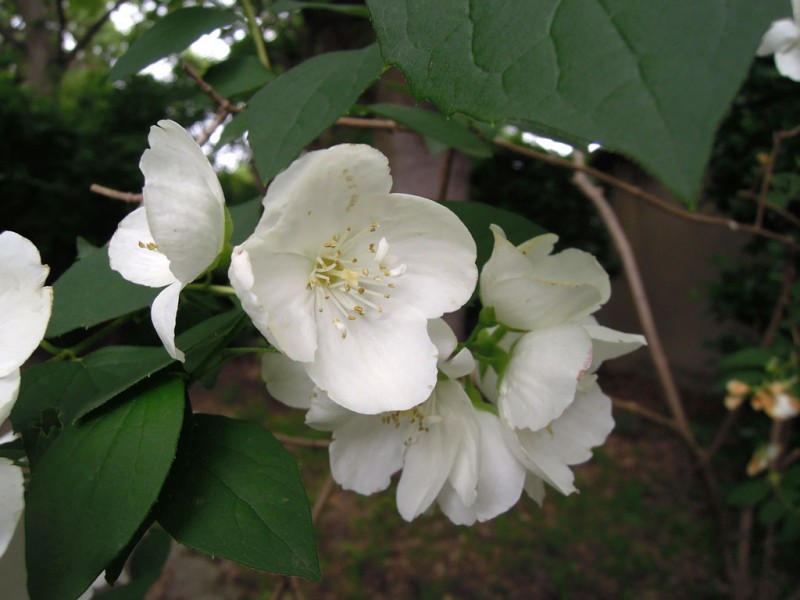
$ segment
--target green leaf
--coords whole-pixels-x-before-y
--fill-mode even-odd
[[[541,133],[583,143],[598,142],[639,162],[687,202],[695,201],[716,128],[745,77],[759,42],[772,20],[790,13],[786,0],[720,0],[716,2],[674,0],[669,3],[621,0],[497,0],[489,3],[470,0],[366,0],[385,61],[400,67],[417,99],[429,99],[446,114],[461,112],[484,122],[518,121]]]
[[[273,14],[278,14],[282,12],[294,12],[305,9],[310,9],[327,10],[347,15],[367,18],[369,14],[366,8],[362,5],[350,4],[337,4],[325,2],[311,2],[292,0],[278,0],[269,6],[269,11]]]
[[[359,96],[381,73],[383,66],[377,44],[360,50],[327,53],[308,60],[269,83],[253,96],[245,113],[249,131],[249,140],[260,176],[267,183],[279,172],[289,165],[305,147],[349,109]]]
[[[764,525],[768,525],[776,523],[786,515],[787,511],[786,507],[777,499],[772,499],[765,503],[761,506],[758,513],[759,521]]]
[[[214,556],[221,556],[254,568],[319,580],[320,574],[308,503],[294,459],[274,438],[269,432],[256,424],[210,415],[196,415],[187,464],[171,475],[158,506],[157,519],[171,535],[182,544]]]
[[[481,269],[490,256],[494,245],[494,238],[488,226],[493,223],[501,227],[510,241],[517,245],[545,232],[541,227],[519,214],[483,203],[467,201],[443,201],[444,205],[455,213],[464,223],[476,242],[478,255],[477,262],[478,268]]]
[[[51,407],[56,407],[60,421],[65,424],[83,416],[173,362],[164,349],[159,347],[110,346],[101,349],[79,360],[66,362],[37,364],[24,372],[19,398],[12,412],[12,421],[17,429],[23,429],[31,422],[41,418],[42,412]]]
[[[767,348],[755,347],[748,347],[724,357],[720,361],[720,371],[754,370],[762,373],[765,371],[767,363],[771,360],[776,352]]]
[[[46,334],[47,338],[56,337],[79,328],[87,328],[112,319],[149,306],[160,290],[130,283],[110,268],[107,248],[103,247],[90,253],[70,267],[54,284],[54,303],[52,315]]]
[[[109,75],[109,81],[113,82],[126,77],[169,55],[181,52],[203,35],[216,29],[236,22],[239,18],[233,11],[223,9],[194,6],[176,10],[158,21],[133,42],[128,50],[113,66]]]
[[[449,119],[436,112],[415,107],[390,104],[374,104],[369,107],[373,112],[402,124],[413,130],[472,156],[481,157],[488,157],[492,155],[492,148],[473,133],[462,123],[454,119]]]
[[[203,78],[221,96],[226,98],[261,87],[274,78],[273,74],[266,70],[256,56],[246,55],[227,60],[212,66],[204,73]]]
[[[233,232],[229,243],[233,246],[243,243],[254,231],[261,217],[262,211],[262,199],[259,197],[228,208],[233,224]]]
[[[131,582],[96,596],[105,600],[142,600],[146,592],[159,578],[171,548],[171,538],[161,527],[152,527],[136,547],[131,557],[130,566]]]
[[[84,591],[131,538],[154,504],[173,462],[184,415],[184,384],[178,379],[169,379],[142,392],[134,399],[77,426],[65,429],[34,468],[26,497],[25,519],[29,592],[32,600],[73,600]]]
[[[214,147],[216,151],[223,146],[243,136],[247,131],[247,122],[244,111],[235,115],[225,126],[218,142]],[[233,207],[229,207],[230,211]]]
[[[182,347],[187,347],[184,369],[193,376],[198,376],[209,370],[221,365],[224,359],[222,351],[228,344],[232,338],[240,333],[248,321],[244,312],[239,308],[220,314],[216,315],[197,325],[177,338]]]
[[[732,490],[727,498],[727,502],[732,505],[742,507],[754,506],[766,498],[769,494],[771,489],[767,482],[762,479],[751,480],[739,485]]]

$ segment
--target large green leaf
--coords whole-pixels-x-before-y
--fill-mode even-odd
[[[269,11],[273,14],[278,14],[282,12],[293,12],[307,9],[326,10],[357,17],[368,17],[369,15],[367,10],[364,6],[356,4],[337,4],[330,2],[320,2],[289,0],[278,0],[269,6]]]
[[[197,415],[186,464],[171,475],[158,506],[157,516],[160,523],[180,543],[214,556],[222,556],[254,568],[319,580],[320,574],[308,502],[293,458],[268,431],[255,424],[211,415]]]
[[[580,142],[598,142],[639,162],[684,199],[691,202],[697,193],[717,126],[745,76],[760,38],[774,18],[788,15],[790,6],[786,0],[719,0],[712,2],[677,0],[666,2],[618,0],[495,0],[487,3],[470,0],[366,0],[385,60],[402,69],[416,98],[432,100],[444,113],[462,112],[483,121],[522,121],[540,132]]]
[[[203,78],[221,97],[228,97],[259,88],[274,78],[273,74],[266,70],[256,56],[246,55],[230,59],[212,66],[204,73]]]
[[[25,519],[29,592],[32,600],[73,600],[83,592],[133,536],[155,502],[174,459],[184,414],[184,386],[181,380],[170,379],[143,391],[135,398],[84,423],[65,429],[34,468],[26,497]]]
[[[265,183],[292,162],[305,147],[349,109],[359,96],[380,74],[383,64],[376,44],[360,50],[327,53],[308,60],[264,86],[250,101],[245,115],[248,123],[249,139],[260,176]]]
[[[72,265],[54,284],[54,303],[52,316],[45,337],[55,337],[81,327],[86,328],[149,306],[160,290],[134,284],[127,281],[110,268],[107,248],[103,247],[92,252]]]
[[[477,265],[480,270],[490,256],[494,245],[494,237],[489,228],[489,224],[496,224],[503,229],[507,237],[513,244],[517,245],[538,235],[546,233],[544,229],[528,219],[516,213],[484,203],[467,201],[444,201],[443,204],[455,213],[460,218],[472,235],[477,245]]]
[[[262,199],[259,197],[247,201],[229,208],[233,227],[230,243],[233,246],[243,243],[254,231],[260,219],[262,212]]]
[[[139,543],[131,556],[130,565],[130,582],[106,592],[96,596],[105,600],[142,600],[146,592],[160,576],[171,549],[171,538],[164,530],[158,527],[152,527]]]
[[[369,107],[373,112],[398,122],[420,133],[443,143],[448,146],[477,157],[489,157],[492,153],[491,147],[468,129],[466,125],[454,119],[449,119],[436,112],[415,107],[390,104],[374,104]]]
[[[158,21],[131,45],[127,52],[116,61],[109,75],[109,81],[116,81],[137,72],[160,59],[182,51],[203,35],[221,27],[234,23],[239,17],[230,10],[195,6],[176,10]]]

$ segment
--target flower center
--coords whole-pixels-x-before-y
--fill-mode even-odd
[[[396,428],[403,426],[407,429],[408,435],[404,442],[405,446],[410,446],[422,435],[430,431],[430,426],[441,422],[443,419],[440,415],[436,414],[433,406],[430,406],[430,402],[427,402],[407,410],[382,413],[380,416],[382,424]]]
[[[350,225],[346,227],[344,233],[336,233],[322,245],[314,262],[314,268],[309,277],[306,288],[315,292],[317,309],[321,314],[330,309],[332,324],[341,334],[341,338],[346,338],[347,332],[346,322],[370,315],[374,316],[383,312],[383,306],[391,297],[391,291],[396,287],[395,280],[406,272],[406,266],[389,255],[389,245],[385,238],[375,235],[380,225],[374,221],[370,226],[355,233]]]

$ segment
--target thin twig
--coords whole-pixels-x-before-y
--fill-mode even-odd
[[[89,27],[81,38],[77,41],[75,46],[65,57],[65,61],[67,65],[71,64],[82,50],[87,46],[102,27],[109,19],[111,15],[125,0],[116,0],[113,6],[109,9],[94,23]]]
[[[229,115],[227,111],[220,107],[217,112],[214,118],[196,140],[199,146],[203,146],[210,138],[219,126],[226,120]]]
[[[437,197],[439,201],[445,200],[449,186],[452,170],[454,152],[452,148],[449,148],[444,155],[442,164],[440,170],[440,174],[439,187]]]
[[[764,205],[765,209],[779,216],[793,225],[800,228],[800,218],[799,218],[786,209],[768,201],[764,201]],[[754,202],[759,202],[759,196],[750,190],[741,190],[736,194],[740,198]]]
[[[315,448],[327,448],[331,445],[329,440],[301,438],[275,433],[274,437],[283,444],[300,447]]]
[[[743,508],[740,519],[739,534],[737,549],[737,567],[736,574],[732,582],[734,586],[733,594],[735,598],[748,598],[750,594],[750,587],[749,564],[754,512],[752,507]]]
[[[584,172],[579,168],[572,180],[578,188],[594,205],[611,236],[622,262],[633,300],[647,342],[650,353],[658,374],[668,407],[681,434],[695,453],[700,450],[691,432],[680,395],[663,348],[633,249],[614,211],[606,199],[603,190],[592,183]],[[576,151],[576,167],[582,167],[583,154]]]
[[[649,203],[659,209],[681,219],[723,227],[735,232],[748,233],[775,240],[789,246],[795,246],[796,242],[793,237],[780,234],[749,224],[743,223],[730,219],[689,211],[659,197],[635,185],[591,167],[584,165],[579,165],[572,161],[512,143],[501,138],[495,138],[492,142],[496,145],[547,163],[571,169],[593,177],[603,182],[613,186]]]
[[[728,411],[720,427],[711,443],[706,450],[705,460],[708,464],[714,456],[724,444],[733,426],[737,421],[745,402],[743,402],[733,410]]]
[[[769,323],[761,340],[761,347],[767,348],[771,346],[780,328],[785,310],[792,298],[792,290],[796,277],[795,264],[795,253],[793,248],[790,248],[786,260],[786,267],[780,292]]]
[[[771,239],[792,247],[798,245],[793,237],[780,234],[751,224],[743,223],[730,219],[689,211],[659,197],[635,185],[591,167],[577,164],[573,161],[513,143],[498,136],[491,141],[494,145],[537,160],[553,165],[584,173],[645,201],[663,211],[682,219],[722,227],[735,232],[747,233]],[[349,117],[342,117],[336,121],[336,125],[376,129],[387,129],[397,131],[408,131],[408,128],[388,119],[380,119]]]
[[[233,104],[226,98],[222,96],[209,84],[187,63],[183,63],[182,68],[195,82],[202,91],[207,94],[218,107],[228,113],[238,113],[244,111],[244,107]]]
[[[762,226],[769,190],[771,186],[772,178],[777,157],[780,149],[781,143],[785,140],[800,134],[800,125],[788,130],[780,131],[774,133],[772,147],[766,166],[765,171],[757,201],[758,205],[757,214],[754,222],[754,226],[758,227]]]
[[[97,184],[90,184],[90,191],[94,193],[118,200],[130,203],[141,203],[143,200],[143,195],[140,193],[123,192]]]
[[[631,412],[657,424],[661,425],[668,428],[681,435],[683,435],[679,427],[673,419],[667,417],[643,407],[635,402],[617,399],[612,399],[612,403],[613,407]]]

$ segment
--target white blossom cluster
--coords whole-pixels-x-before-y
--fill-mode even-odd
[[[270,393],[288,405],[306,410],[309,426],[333,433],[330,456],[333,477],[344,487],[366,495],[386,489],[398,471],[397,503],[401,516],[410,521],[436,504],[453,522],[466,524],[495,517],[515,504],[524,490],[539,503],[543,499],[545,481],[566,495],[576,490],[570,466],[587,461],[592,447],[602,444],[613,427],[610,401],[598,388],[595,372],[601,361],[629,352],[645,343],[641,336],[624,334],[599,326],[590,315],[609,299],[608,276],[592,256],[574,249],[552,255],[556,235],[542,235],[515,248],[494,225],[495,249],[480,275],[481,324],[462,345],[441,317],[467,304],[478,282],[475,242],[454,213],[430,199],[393,192],[387,157],[369,146],[347,144],[305,154],[274,179],[265,197],[263,216],[251,236],[232,251],[228,278],[245,311],[276,352],[266,353],[262,370]],[[185,357],[173,340],[180,290],[216,265],[226,243],[224,198],[210,164],[185,130],[169,120],[151,129],[150,146],[140,162],[145,178],[143,206],[124,219],[109,246],[110,266],[135,283],[165,288],[152,305],[152,321],[168,352],[179,361]]]

